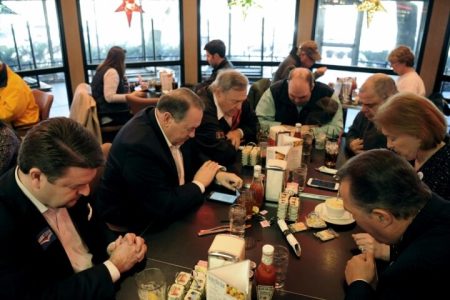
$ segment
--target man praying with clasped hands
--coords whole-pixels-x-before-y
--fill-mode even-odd
[[[107,228],[105,224],[100,223],[87,200],[90,192],[90,183],[96,175],[97,168],[104,163],[103,154],[96,138],[79,124],[67,118],[52,118],[39,124],[29,131],[22,143],[18,158],[18,167],[10,170],[0,178],[0,239],[2,243],[0,250],[0,299],[115,299],[115,284],[123,273],[129,270],[139,262],[144,260],[147,250],[143,239],[133,234],[126,234],[112,242],[114,235]]]

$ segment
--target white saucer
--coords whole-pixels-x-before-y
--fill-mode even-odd
[[[347,211],[345,211],[343,217],[338,219],[334,218],[329,218],[327,215],[326,206],[325,208],[325,203],[320,203],[315,207],[315,211],[319,216],[322,219],[326,222],[337,225],[347,225],[352,223],[356,221],[353,218],[352,214]]]

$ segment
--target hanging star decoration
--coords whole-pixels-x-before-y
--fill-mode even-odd
[[[124,11],[127,17],[129,27],[131,26],[132,14],[134,12],[138,12],[142,13],[144,12],[141,5],[137,5],[139,4],[135,3],[135,0],[123,0],[121,5],[114,11],[116,12],[120,12]]]
[[[386,10],[383,5],[382,5],[380,0],[362,0],[362,4],[361,2],[357,7],[358,11],[366,12],[367,14],[367,27],[369,27],[375,13],[379,11],[382,11],[386,12]]]

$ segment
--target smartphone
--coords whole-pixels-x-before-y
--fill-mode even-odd
[[[307,182],[307,185],[313,187],[330,190],[335,191],[337,191],[339,187],[339,183],[330,181],[323,180],[315,178],[309,178]]]
[[[207,197],[211,200],[229,204],[233,204],[236,200],[238,196],[239,195],[228,194],[215,191],[214,191],[210,193],[211,194]]]

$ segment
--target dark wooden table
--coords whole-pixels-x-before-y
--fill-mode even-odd
[[[359,230],[355,223],[347,225],[337,225],[327,224],[339,233],[339,237],[323,243],[312,234],[320,229],[312,229],[294,234],[302,249],[301,257],[297,258],[291,249],[291,253],[285,287],[274,295],[274,299],[343,299],[345,283],[344,278],[344,271],[347,260],[355,253],[356,248],[351,235]],[[145,234],[144,238],[149,245],[147,266],[161,268],[165,274],[168,287],[173,283],[177,272],[182,271],[191,271],[199,260],[207,260],[208,250],[215,236],[213,235],[198,237],[197,232],[202,229],[210,228],[221,224],[221,220],[227,220],[229,206],[221,203],[206,201],[199,209],[175,222],[162,232]],[[285,245],[290,248],[276,223],[266,229],[261,227],[258,220],[252,220],[252,227],[246,230],[246,257],[258,263],[261,257],[261,248],[265,243]],[[132,277],[123,282],[116,299],[125,299],[129,300],[138,299],[136,288]],[[315,171],[315,167],[323,164],[323,151],[315,151],[310,165],[309,176],[332,180],[331,176]],[[299,214],[299,220],[304,221],[306,215],[323,201],[302,196]],[[335,193],[307,187],[305,195],[335,195]],[[268,217],[276,217],[276,204],[266,203],[265,208],[268,212]],[[245,173],[250,171],[241,170]]]

